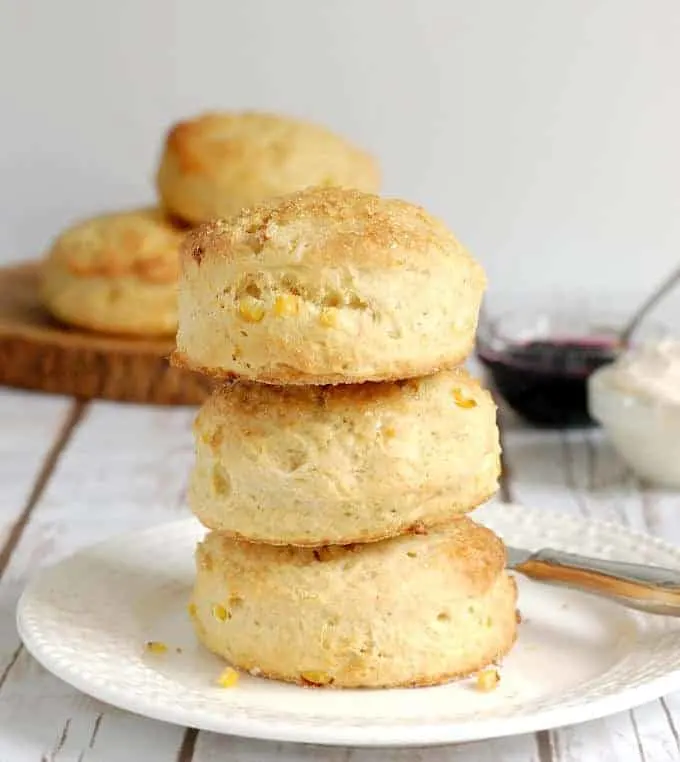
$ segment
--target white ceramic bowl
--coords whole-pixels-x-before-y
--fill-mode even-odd
[[[588,403],[590,415],[601,424],[612,444],[622,458],[639,477],[656,485],[680,489],[680,405],[658,403],[641,395],[618,387],[614,380],[615,370],[611,365],[600,369],[590,376],[588,383]]]

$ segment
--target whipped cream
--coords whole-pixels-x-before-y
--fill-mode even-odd
[[[609,368],[611,381],[621,390],[660,404],[680,405],[680,340],[672,339],[666,339],[642,345],[625,353]]]

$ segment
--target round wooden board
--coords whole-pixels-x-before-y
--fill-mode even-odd
[[[51,318],[41,306],[38,292],[39,264],[32,263],[0,269],[0,385],[89,398],[166,405],[196,405],[201,403],[210,392],[212,382],[205,377],[169,366],[167,358],[175,346],[172,339],[136,339],[92,333],[62,326]]]

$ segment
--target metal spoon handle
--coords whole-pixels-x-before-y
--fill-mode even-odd
[[[515,567],[518,572],[535,579],[576,589],[614,599],[627,607],[651,613],[680,617],[680,570],[592,558],[549,548],[534,553],[525,561]]]
[[[669,277],[664,280],[636,311],[620,334],[620,338],[623,345],[629,344],[632,335],[649,312],[662,298],[666,296],[676,284],[680,282],[680,267],[672,272]]]

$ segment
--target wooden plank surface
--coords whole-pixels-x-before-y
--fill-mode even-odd
[[[185,730],[110,708],[81,694],[44,671],[20,647],[12,617],[19,592],[26,580],[38,567],[55,561],[83,546],[115,534],[188,514],[183,498],[192,454],[190,426],[194,411],[180,408],[172,410],[100,403],[87,407],[71,402],[79,418],[60,451],[52,476],[37,502],[0,581],[0,652],[6,659],[0,695],[0,762],[18,762],[40,760],[93,760],[166,762],[178,758]]]
[[[230,738],[210,733],[199,733],[192,762],[256,762],[293,762],[311,760],[322,762],[541,762],[534,737],[530,735],[474,743],[423,749],[355,749],[323,747],[307,745],[271,743],[242,739]]]
[[[32,491],[44,461],[63,423],[69,407],[69,401],[64,398],[20,392],[0,388],[0,554],[9,552],[9,533],[19,531],[16,524],[28,509]]]

